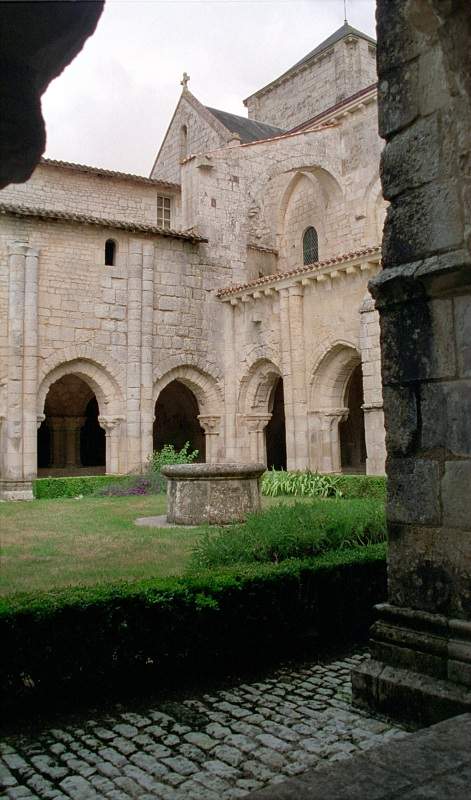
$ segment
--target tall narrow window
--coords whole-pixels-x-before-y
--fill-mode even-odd
[[[171,225],[171,200],[169,197],[161,196],[157,196],[157,226],[160,227],[170,229]]]
[[[303,264],[306,265],[314,263],[319,260],[318,237],[316,229],[311,226],[306,229],[303,238]]]
[[[116,262],[116,242],[112,239],[107,239],[105,245],[105,265],[110,266],[114,266]]]
[[[180,132],[180,160],[184,160],[188,154],[188,129],[186,125],[182,125]]]

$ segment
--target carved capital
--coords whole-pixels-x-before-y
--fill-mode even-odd
[[[250,414],[243,417],[245,423],[250,433],[251,432],[258,432],[263,431],[266,426],[269,422],[273,414]]]
[[[98,422],[100,426],[106,433],[106,435],[110,435],[124,419],[124,416],[120,415],[115,415],[111,416],[99,415],[98,418]]]
[[[218,435],[220,431],[220,425],[221,417],[218,415],[198,415],[198,420],[206,435]]]
[[[39,429],[42,423],[46,419],[46,415],[44,414],[38,414],[36,420],[37,418],[37,428]]]

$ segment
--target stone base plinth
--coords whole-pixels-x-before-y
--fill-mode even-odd
[[[370,646],[372,659],[364,663],[352,673],[353,702],[357,705],[382,712],[396,718],[407,719],[426,724],[431,724],[457,714],[471,711],[471,623],[461,620],[447,618],[440,615],[382,604],[376,607],[379,617],[371,630]]]
[[[4,480],[0,480],[0,500],[33,500],[32,481],[15,481],[2,479]]]
[[[260,510],[260,493],[259,480],[266,468],[263,464],[188,464],[184,465],[170,465],[162,468],[162,474],[168,479],[167,492],[168,507],[167,512],[167,521],[179,525],[224,524],[246,520],[247,514]]]

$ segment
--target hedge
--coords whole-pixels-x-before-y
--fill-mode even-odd
[[[198,573],[179,578],[77,588],[33,595],[17,595],[0,601],[0,640],[3,644],[0,671],[0,700],[3,708],[18,711],[22,705],[29,710],[34,705],[111,694],[138,687],[160,688],[175,682],[186,682],[226,670],[254,664],[274,655],[292,655],[294,649],[307,639],[320,647],[334,643],[338,646],[365,636],[372,619],[372,607],[386,596],[385,544],[380,544],[346,551],[334,551],[309,561],[292,560],[276,565],[248,565]]]
[[[73,477],[54,477],[37,479],[33,481],[33,494],[36,499],[52,499],[90,495],[94,493],[97,489],[124,480],[126,476],[116,476],[99,475],[95,476]]]
[[[346,474],[338,476],[339,479],[337,485],[338,489],[342,492],[342,497],[346,499],[357,498],[368,498],[386,500],[387,484],[386,476],[377,476]]]

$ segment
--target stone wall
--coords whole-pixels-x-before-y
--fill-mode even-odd
[[[376,81],[376,47],[363,38],[350,36],[329,47],[298,68],[294,67],[278,79],[245,100],[249,118],[289,130],[331,107]]]
[[[171,227],[178,229],[180,225],[180,194],[179,187],[128,178],[103,174],[81,168],[63,167],[44,161],[38,166],[29,180],[24,184],[11,185],[0,192],[0,203],[21,204],[32,207],[88,215],[122,221],[153,225],[157,225],[157,195],[171,196]]]
[[[471,207],[470,203],[471,123],[471,20],[468,3],[460,0],[444,3],[433,0],[380,0],[378,8],[378,50],[380,109],[380,131],[387,142],[382,161],[382,177],[385,196],[390,202],[383,244],[383,273],[371,283],[381,318],[384,401],[388,453],[389,597],[372,632],[373,661],[356,679],[356,701],[378,705],[388,711],[430,721],[471,708],[471,491],[471,370],[470,349],[471,325]]]

